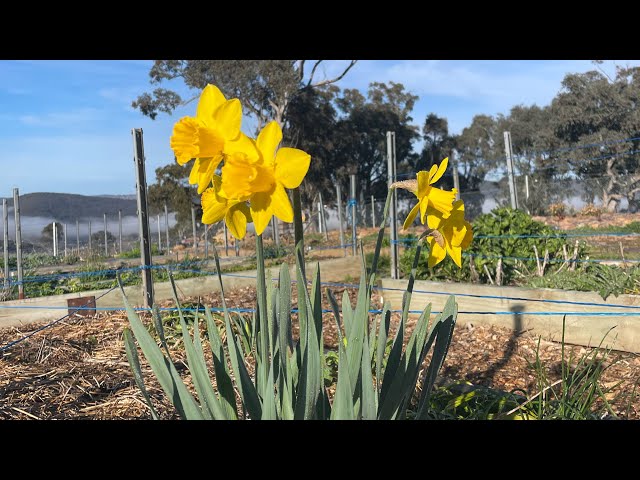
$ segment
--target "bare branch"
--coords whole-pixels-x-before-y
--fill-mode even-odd
[[[307,84],[307,86],[308,88],[311,84],[313,80],[316,70],[320,63],[322,63],[323,60],[318,60],[314,65],[311,72],[309,80]]]
[[[302,82],[304,77],[304,65],[306,61],[304,60],[300,60],[299,63],[299,82]]]
[[[199,98],[200,96],[200,94],[197,94],[191,98],[182,102],[181,105],[183,106],[187,105],[193,101]]]
[[[357,60],[351,60],[350,64],[349,65],[342,73],[342,74],[335,78],[330,80],[325,80],[309,86],[313,87],[313,88],[330,84],[335,83],[342,79],[348,72],[357,62]]]

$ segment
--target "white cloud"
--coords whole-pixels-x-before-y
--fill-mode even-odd
[[[56,112],[40,114],[35,114],[19,115],[18,120],[23,124],[32,127],[47,127],[66,128],[81,125],[85,125],[89,122],[95,122],[101,112],[98,108],[83,108],[65,112]]]

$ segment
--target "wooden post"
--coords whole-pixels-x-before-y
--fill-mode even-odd
[[[105,212],[104,214],[104,241],[105,257],[108,257],[108,246],[107,227],[107,216]]]
[[[456,190],[456,197],[455,195],[456,200],[460,200],[460,192],[459,175],[458,170],[457,163],[455,159],[453,151],[450,156],[451,158],[452,167],[453,179],[454,187]]]
[[[511,209],[518,209],[518,204],[517,191],[515,182],[514,171],[514,167],[512,153],[512,146],[510,132],[506,131],[503,132],[505,147],[506,159],[508,176],[511,205]]]
[[[153,288],[151,270],[152,263],[150,238],[149,233],[149,223],[147,203],[147,187],[145,169],[145,162],[143,142],[143,132],[141,128],[132,129],[134,152],[134,162],[136,166],[137,202],[140,243],[141,261],[144,299],[144,304],[147,308],[153,306]]]
[[[323,199],[322,194],[323,193],[319,192],[320,206],[320,212],[319,212],[323,229],[325,240],[326,241],[328,241],[328,233],[326,219],[326,214]]]
[[[168,212],[167,203],[164,204],[165,224],[166,243],[166,247],[167,251],[168,251],[170,247],[169,234],[169,225]]]
[[[228,258],[229,255],[229,251],[228,234],[226,223],[223,220],[223,228],[224,240],[225,250],[225,254]]]
[[[57,243],[57,224],[55,220],[54,221],[52,225],[53,243],[53,257],[57,257],[58,252]]]
[[[14,212],[15,230],[16,246],[17,268],[18,290],[18,299],[24,299],[23,271],[22,258],[22,250],[21,227],[20,218],[19,195],[19,188],[13,188]]]
[[[350,178],[350,198],[349,202],[351,206],[352,210],[352,252],[354,256],[357,254],[357,234],[356,227],[357,229],[356,214],[356,175],[351,173]]]
[[[372,224],[372,228],[375,228],[376,224],[375,209],[375,204],[374,197],[375,196],[371,195],[371,212]]]
[[[76,244],[77,254],[79,257],[80,253],[80,244],[79,225],[79,221],[80,220],[76,219]]]
[[[119,253],[122,254],[122,218],[121,209],[118,210],[118,214],[119,232],[118,230],[119,236]]]
[[[195,207],[193,206],[191,207],[192,219],[193,240],[194,255],[198,254],[197,253],[197,237],[196,224]]]
[[[91,220],[89,220],[88,229],[89,240],[88,244],[89,248],[89,255],[92,256],[92,227]]]
[[[161,233],[160,218],[160,214],[158,214],[157,217],[157,221],[158,241],[158,253],[162,250],[161,239]]]
[[[347,252],[344,245],[344,234],[343,223],[342,208],[341,187],[339,181],[336,185],[337,202],[338,216],[339,227],[340,243],[341,248],[345,256],[347,256]]]
[[[398,258],[398,244],[397,221],[397,193],[394,188],[391,201],[390,218],[390,254],[391,279],[399,279]],[[387,131],[387,153],[388,175],[388,189],[396,180],[396,159],[395,132]]]
[[[9,263],[9,254],[8,245],[9,241],[8,226],[8,213],[7,200],[4,198],[2,202],[3,206],[3,245],[4,267],[4,287],[8,289],[9,278],[10,274]]]
[[[205,259],[208,259],[208,229],[209,225],[204,224],[204,241]]]

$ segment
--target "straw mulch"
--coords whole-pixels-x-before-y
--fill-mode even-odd
[[[61,322],[10,348],[0,358],[0,419],[150,419],[150,412],[133,379],[123,345],[122,332],[129,323],[124,312],[108,312],[89,318],[74,317]],[[528,363],[534,361],[538,338],[526,333],[515,335],[510,329],[469,325],[456,327],[451,348],[442,371],[443,379],[468,381],[509,391],[518,388],[533,394],[537,393],[534,374]],[[640,356],[628,353],[613,353],[602,380],[605,387],[621,382],[608,397],[616,412],[623,418],[640,419],[640,400],[631,398],[634,384],[640,380]],[[178,418],[141,354],[141,360],[147,388],[162,419]],[[540,346],[540,358],[548,369],[551,382],[559,379],[561,354],[560,344],[542,340]],[[226,293],[228,307],[255,308],[255,289],[243,288]],[[174,363],[190,387],[190,380],[180,342],[174,343],[180,337],[176,334],[169,342]],[[23,327],[0,330],[0,347],[37,329],[36,324]],[[336,347],[337,335],[333,314],[324,314],[325,347]],[[198,299],[184,299],[220,306],[220,293]],[[577,356],[588,350],[581,347],[569,347]],[[332,289],[340,303],[343,289]],[[392,320],[392,333],[400,317],[395,313]],[[379,306],[380,297],[374,293],[373,307]],[[354,303],[357,291],[349,290],[351,299]],[[409,320],[408,331],[414,327],[415,320]],[[142,315],[145,321],[150,322],[149,315]],[[168,300],[160,306],[172,306]],[[323,308],[330,308],[327,301]]]

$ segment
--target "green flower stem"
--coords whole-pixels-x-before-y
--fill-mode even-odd
[[[257,296],[257,322],[256,335],[259,333],[260,342],[258,346],[258,359],[262,359],[261,366],[264,367],[259,369],[260,377],[258,381],[260,385],[265,385],[267,380],[266,376],[267,372],[266,367],[269,355],[268,346],[268,339],[269,333],[267,319],[267,297],[265,276],[264,252],[262,235],[256,235],[256,248],[257,280],[256,288]]]
[[[301,198],[300,194],[299,187],[292,189],[292,191],[294,218],[295,244],[297,246],[299,242],[304,255],[304,241],[303,232],[302,213]],[[304,268],[304,263],[301,267]]]

